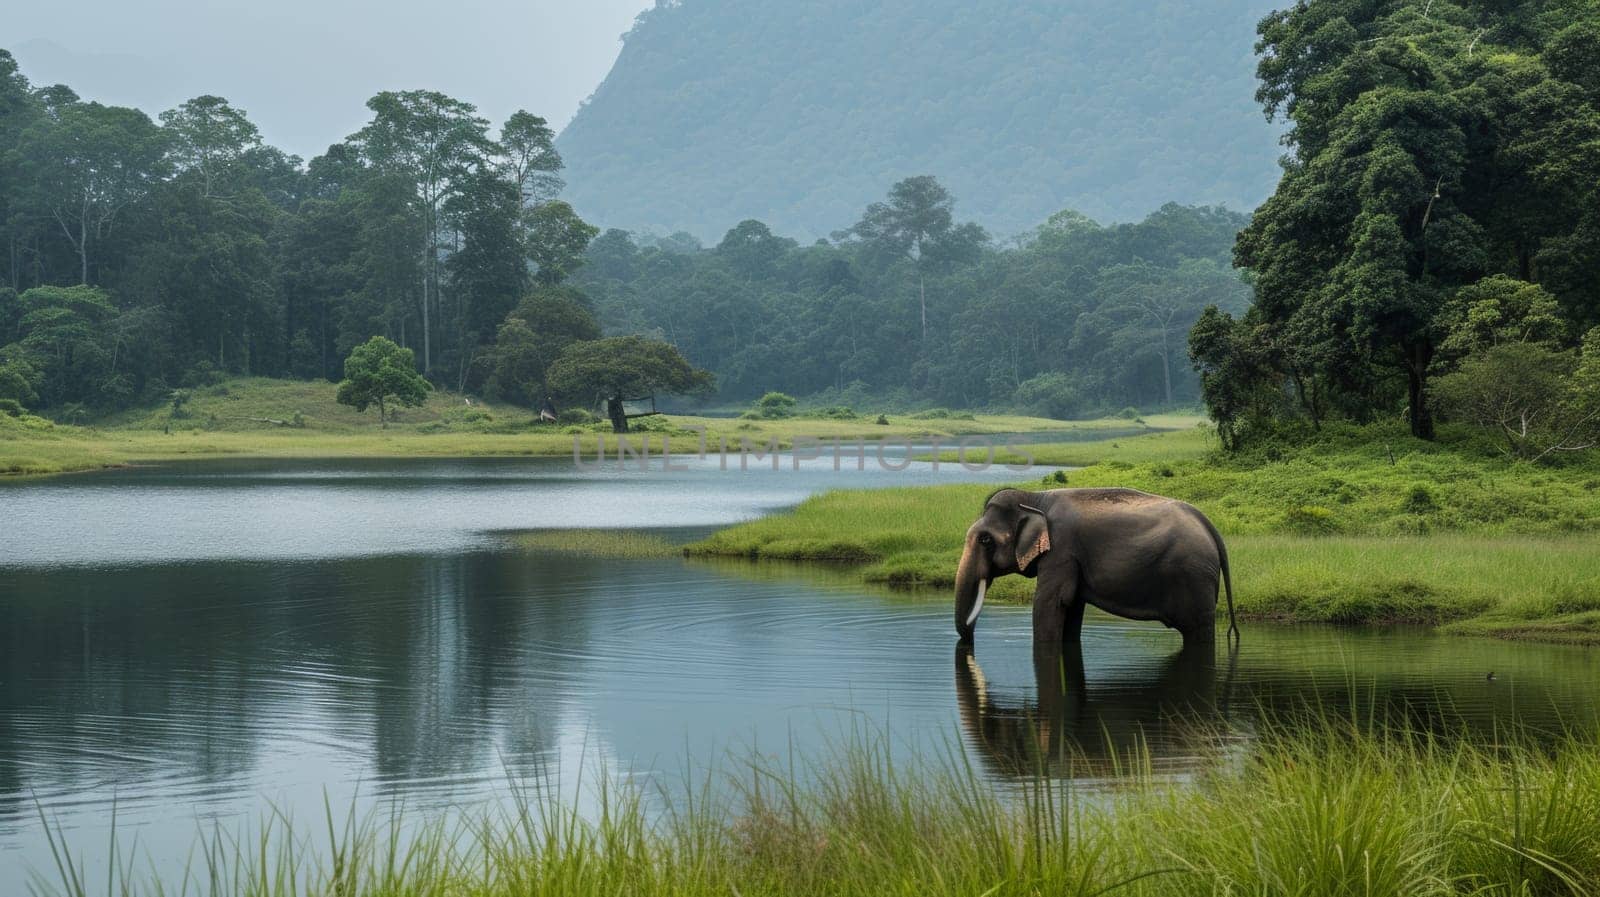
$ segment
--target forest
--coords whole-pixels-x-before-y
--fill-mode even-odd
[[[436,386],[537,406],[547,400],[590,408],[600,379],[616,380],[614,392],[671,387],[726,406],[780,389],[830,405],[874,399],[899,407],[1011,407],[1059,417],[1110,408],[1194,403],[1199,387],[1184,356],[1186,330],[1208,304],[1242,313],[1249,293],[1227,258],[1244,216],[1214,208],[1163,207],[1138,224],[1102,226],[1075,212],[1060,212],[1019,242],[999,247],[981,227],[958,219],[955,200],[932,175],[904,179],[829,239],[802,246],[756,221],[739,222],[712,248],[686,234],[654,239],[590,226],[561,198],[563,161],[542,118],[520,111],[494,130],[468,103],[433,92],[382,93],[369,100],[370,123],[308,163],[266,145],[245,112],[216,96],[200,96],[152,120],[138,110],[104,106],[60,86],[32,86],[8,56],[0,55],[0,177],[5,250],[0,287],[0,400],[66,420],[84,419],[231,376],[340,380],[352,350],[378,335],[410,351],[420,372]],[[621,361],[605,338],[632,337],[663,366]]]
[[[467,102],[421,90],[373,96],[369,124],[307,163],[265,145],[245,113],[217,96],[200,96],[152,120],[137,110],[102,106],[60,86],[34,86],[0,54],[0,223],[0,401],[67,420],[167,398],[172,391],[235,375],[340,380],[351,351],[377,336],[395,343],[434,386],[526,404],[595,408],[598,400],[649,391],[684,395],[677,406],[737,410],[776,390],[813,407],[1006,409],[1053,417],[1206,404],[1228,449],[1276,432],[1340,421],[1406,420],[1414,436],[1432,438],[1437,420],[1475,426],[1514,457],[1552,459],[1600,440],[1600,13],[1588,4],[1449,2],[1374,5],[1330,0],[1271,13],[1259,25],[1258,103],[1287,130],[1283,175],[1273,195],[1249,217],[1217,207],[1165,204],[1136,223],[1104,224],[1063,209],[1020,237],[997,241],[933,173],[895,180],[823,238],[803,242],[754,219],[735,223],[711,246],[686,231],[664,236],[593,227],[562,197],[564,162],[545,120],[521,111],[494,129]]]
[[[1235,447],[1288,425],[1320,428],[1324,421],[1404,417],[1413,436],[1432,440],[1439,417],[1482,428],[1512,457],[1546,459],[1600,444],[1600,129],[1600,9],[1590,2],[1428,2],[1426,5],[1311,2],[1273,13],[1260,24],[1259,102],[1290,125],[1284,177],[1237,240],[1234,263],[1252,273],[1254,301],[1243,317],[1208,309],[1191,335],[1192,354],[1203,372],[1205,398],[1226,445]]]

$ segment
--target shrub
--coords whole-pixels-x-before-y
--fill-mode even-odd
[[[1515,342],[1494,346],[1465,359],[1456,371],[1437,379],[1431,391],[1441,411],[1498,436],[1506,456],[1540,461],[1555,453],[1578,451],[1600,437],[1600,401],[1585,385],[1586,369],[1577,366],[1574,354],[1531,343]],[[1593,353],[1595,370],[1600,373],[1600,336],[1596,336],[1593,350],[1585,349],[1585,364]]]
[[[1058,372],[1047,372],[1020,383],[1013,394],[1013,400],[1021,410],[1039,416],[1058,419],[1065,419],[1081,415],[1083,411],[1083,400],[1081,391],[1076,384],[1068,375]]]
[[[1140,420],[1141,415],[1138,409],[1130,406],[1121,410],[1116,416],[1120,419],[1132,421]]]
[[[186,407],[191,398],[191,394],[188,390],[177,389],[172,391],[169,397],[170,419],[175,420],[187,419],[190,415]]]
[[[774,419],[786,418],[792,416],[797,403],[793,397],[781,392],[772,391],[766,393],[756,402],[756,409],[762,417]]]
[[[1408,513],[1417,514],[1425,514],[1438,510],[1438,505],[1433,493],[1427,485],[1422,483],[1415,483],[1408,490],[1402,503],[1402,509]]]
[[[225,372],[218,370],[209,360],[201,360],[194,365],[181,376],[180,381],[182,386],[190,388],[213,386],[219,384],[225,377]]]
[[[19,418],[26,412],[21,403],[14,399],[8,398],[0,398],[0,412],[10,417]]]
[[[912,419],[919,420],[975,420],[974,415],[969,412],[958,412],[945,408],[932,408],[910,415]]]
[[[1287,529],[1298,532],[1312,534],[1336,532],[1338,528],[1334,512],[1324,507],[1312,505],[1305,505],[1290,509],[1284,516],[1284,524]]]
[[[1580,613],[1600,610],[1600,579],[1590,579],[1568,584],[1558,589],[1553,597],[1553,613],[1564,614]]]
[[[580,408],[569,408],[561,411],[557,414],[557,423],[565,426],[594,424],[598,419],[590,412]]]
[[[885,414],[880,414],[875,421],[875,425],[885,426],[889,426],[889,421]]]
[[[825,419],[850,420],[857,419],[858,415],[850,406],[834,405],[818,409],[812,416]]]

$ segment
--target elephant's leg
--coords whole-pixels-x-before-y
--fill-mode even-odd
[[[1209,649],[1214,645],[1216,632],[1215,623],[1216,585],[1215,581],[1191,582],[1184,592],[1184,599],[1172,624],[1182,634],[1185,652],[1197,649]]]
[[[1084,597],[1080,595],[1074,595],[1066,605],[1064,615],[1063,635],[1062,639],[1065,644],[1076,646],[1080,644],[1081,628],[1086,605]],[[1081,666],[1081,656],[1079,660]]]
[[[1078,593],[1076,576],[1072,575],[1047,581],[1041,576],[1036,589],[1033,606],[1033,631],[1035,644],[1052,644],[1057,645],[1067,642],[1077,643],[1081,626],[1083,611],[1083,599]]]

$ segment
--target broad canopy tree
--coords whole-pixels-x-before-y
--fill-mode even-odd
[[[715,385],[711,373],[696,368],[685,359],[674,346],[662,341],[635,335],[629,335],[573,343],[565,350],[548,372],[549,385],[559,393],[577,399],[597,399],[603,402],[615,433],[630,431],[623,401],[655,394],[695,394],[708,391]]]

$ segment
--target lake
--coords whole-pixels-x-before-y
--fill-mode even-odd
[[[1247,740],[1262,710],[1314,704],[1328,710],[1382,708],[1414,726],[1487,731],[1515,720],[1551,731],[1596,721],[1600,651],[1441,637],[1419,630],[1248,625],[1238,654],[1182,656],[1170,631],[1090,614],[1079,654],[1035,657],[1026,609],[995,607],[985,613],[974,652],[956,648],[948,595],[904,595],[862,587],[838,571],[681,559],[605,560],[526,550],[506,534],[547,527],[650,528],[680,539],[792,505],[819,490],[970,480],[1010,482],[1043,474],[912,463],[903,471],[852,467],[826,458],[783,469],[722,470],[715,458],[685,462],[689,470],[577,469],[569,459],[290,461],[228,460],[156,465],[0,485],[0,883],[51,867],[40,810],[91,860],[103,856],[111,824],[158,868],[180,867],[201,827],[245,827],[272,809],[316,825],[325,805],[403,803],[408,812],[462,810],[505,799],[511,778],[589,766],[672,784],[748,751],[816,758],[861,728],[884,733],[907,753],[965,749],[998,788],[1038,767],[1093,780],[1121,752],[1147,747],[1158,770],[1182,777],[1204,761],[1219,728]]]

